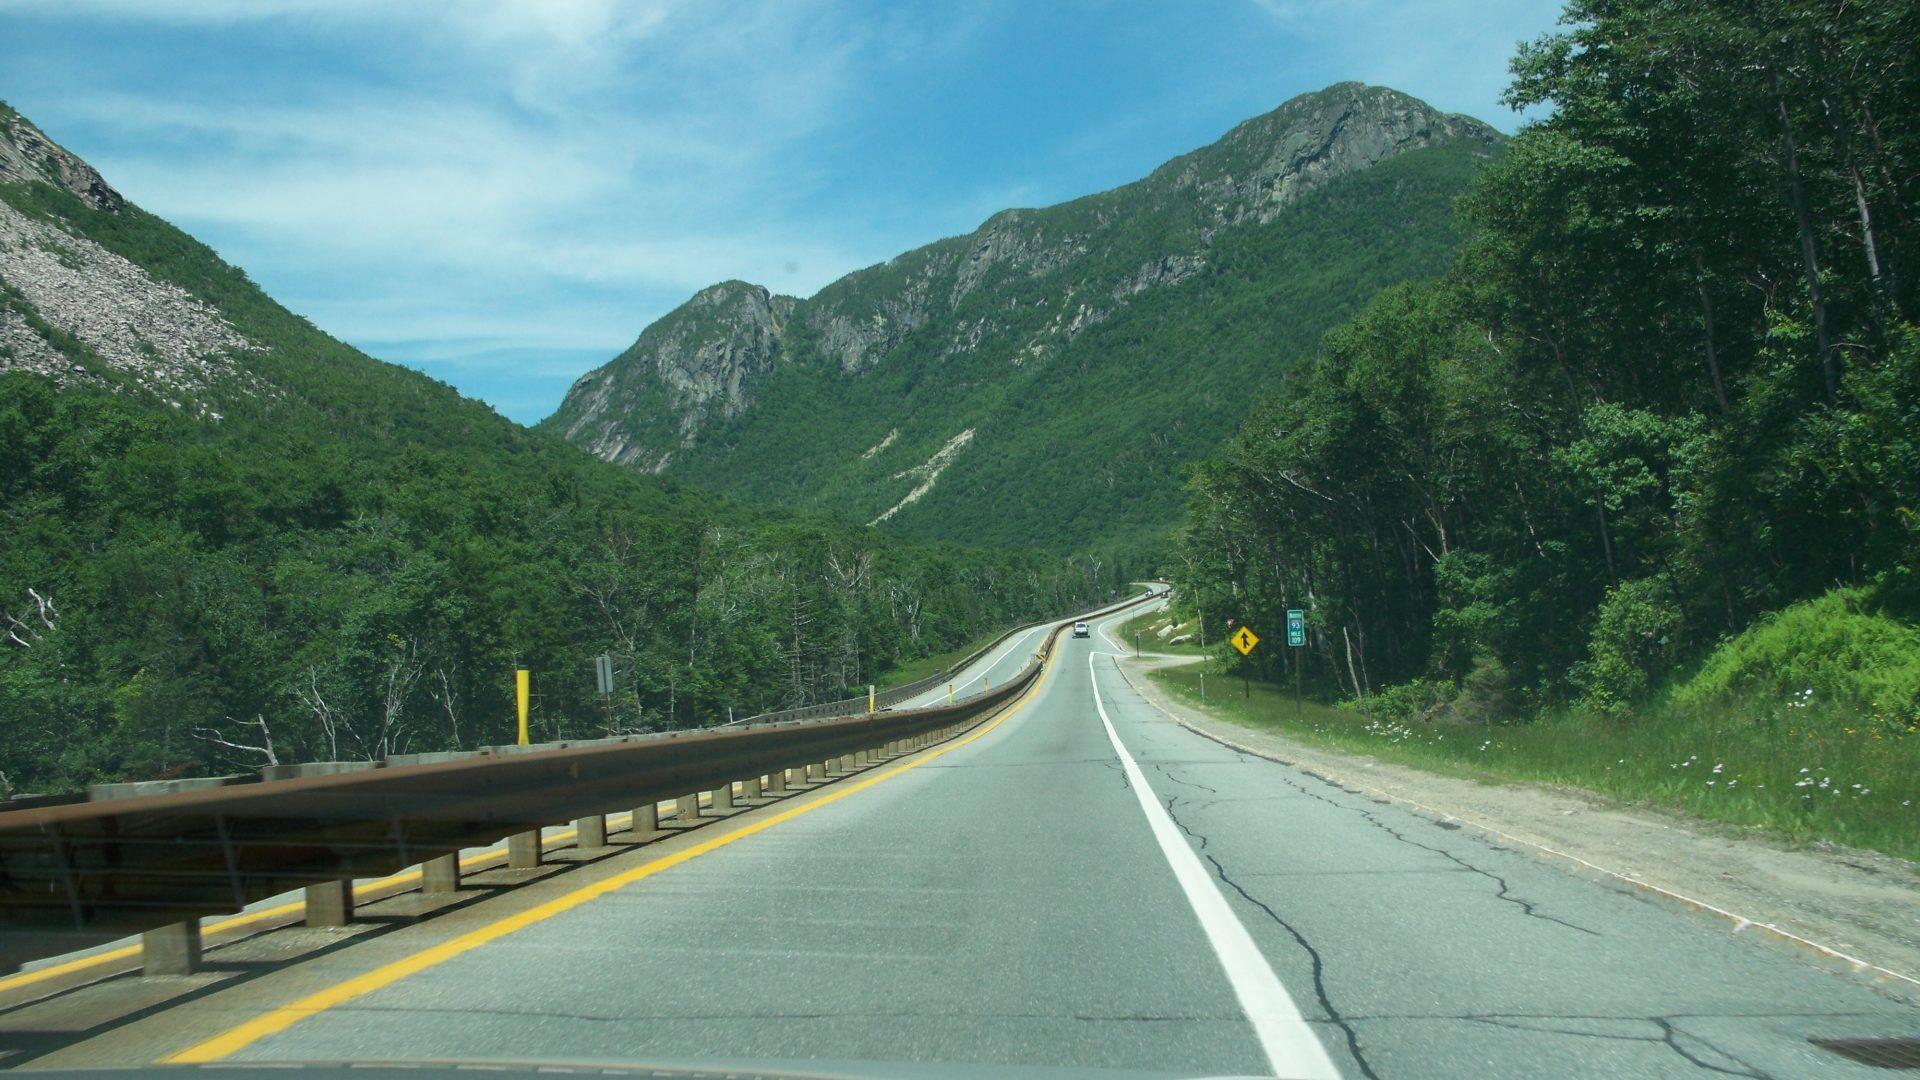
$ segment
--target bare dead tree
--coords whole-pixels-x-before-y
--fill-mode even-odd
[[[410,637],[396,643],[395,655],[387,662],[383,680],[379,730],[372,745],[363,747],[369,759],[383,758],[396,751],[405,740],[405,707],[425,668],[425,663],[420,654],[418,639]]]
[[[0,617],[5,619],[8,638],[20,647],[29,648],[41,640],[45,632],[54,629],[59,613],[49,595],[44,595],[29,586],[26,590],[31,605],[31,609],[23,609],[21,614],[17,615],[11,611],[0,610]],[[33,622],[40,624],[37,628]]]
[[[273,745],[269,725],[262,714],[257,714],[252,722],[235,722],[228,718],[229,722],[241,728],[257,727],[260,733],[260,743],[256,745],[233,741],[214,728],[195,728],[195,735],[205,741],[226,749],[261,755],[266,765],[276,765],[280,763]]]
[[[327,744],[329,760],[339,760],[339,732],[342,725],[340,716],[325,699],[318,685],[318,667],[309,666],[307,687],[295,690],[295,696],[314,717]]]
[[[435,667],[433,684],[429,688],[429,694],[441,707],[447,719],[449,727],[452,747],[457,750],[462,746],[457,707],[457,694],[446,666],[442,664]]]

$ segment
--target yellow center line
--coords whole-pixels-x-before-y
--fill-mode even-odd
[[[269,1011],[206,1040],[161,1059],[159,1063],[203,1063],[221,1060],[265,1037],[285,1030],[302,1020],[392,984],[493,941],[556,916],[639,881],[891,779],[972,742],[996,728],[1036,697],[1052,674],[1057,653],[1049,652],[1046,667],[1032,689],[998,717],[964,736],[909,761],[843,787],[837,787],[818,798],[661,857],[455,937]]]

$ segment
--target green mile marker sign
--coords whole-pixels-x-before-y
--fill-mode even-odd
[[[1287,613],[1287,644],[1291,647],[1302,647],[1305,642],[1304,613],[1303,609],[1289,609]]]

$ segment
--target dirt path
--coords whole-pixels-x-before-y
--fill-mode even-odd
[[[1920,866],[1884,854],[1847,849],[1795,850],[1761,838],[1728,835],[1725,828],[1642,807],[1629,806],[1580,790],[1525,783],[1490,784],[1433,774],[1366,756],[1318,747],[1280,733],[1224,721],[1175,699],[1143,672],[1192,659],[1162,655],[1123,660],[1122,671],[1139,692],[1171,718],[1205,736],[1501,837],[1506,842],[1530,846],[1572,871],[1627,882],[1651,900],[1683,906],[1742,934],[1796,951],[1824,965],[1856,972],[1894,996],[1920,1004]]]

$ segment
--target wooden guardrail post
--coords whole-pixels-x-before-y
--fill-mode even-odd
[[[308,886],[304,889],[305,925],[309,927],[343,927],[351,922],[354,909],[354,897],[351,879],[337,879]]]
[[[762,776],[756,775],[742,781],[741,798],[745,800],[758,800],[762,794]]]
[[[460,873],[459,853],[455,852],[429,860],[422,864],[422,892],[428,894],[449,894],[459,891]]]
[[[629,831],[632,837],[659,831],[658,807],[657,803],[649,803],[633,809],[629,827]]]
[[[710,794],[710,804],[715,813],[722,814],[730,812],[734,807],[733,781],[728,781],[714,788]]]
[[[607,823],[605,814],[593,814],[575,820],[576,838],[576,850],[589,850],[607,847]]]
[[[191,919],[141,933],[143,974],[150,976],[179,975],[191,974],[200,969],[202,954],[201,926],[199,919]]]
[[[783,767],[772,771],[767,774],[766,791],[770,793],[785,793],[788,787],[787,776],[787,769]]]
[[[678,822],[687,823],[697,822],[700,818],[698,792],[678,796],[675,801],[676,811],[675,818]]]
[[[529,831],[513,834],[508,837],[508,868],[513,869],[529,869],[538,867],[542,862],[541,830],[537,828]]]

